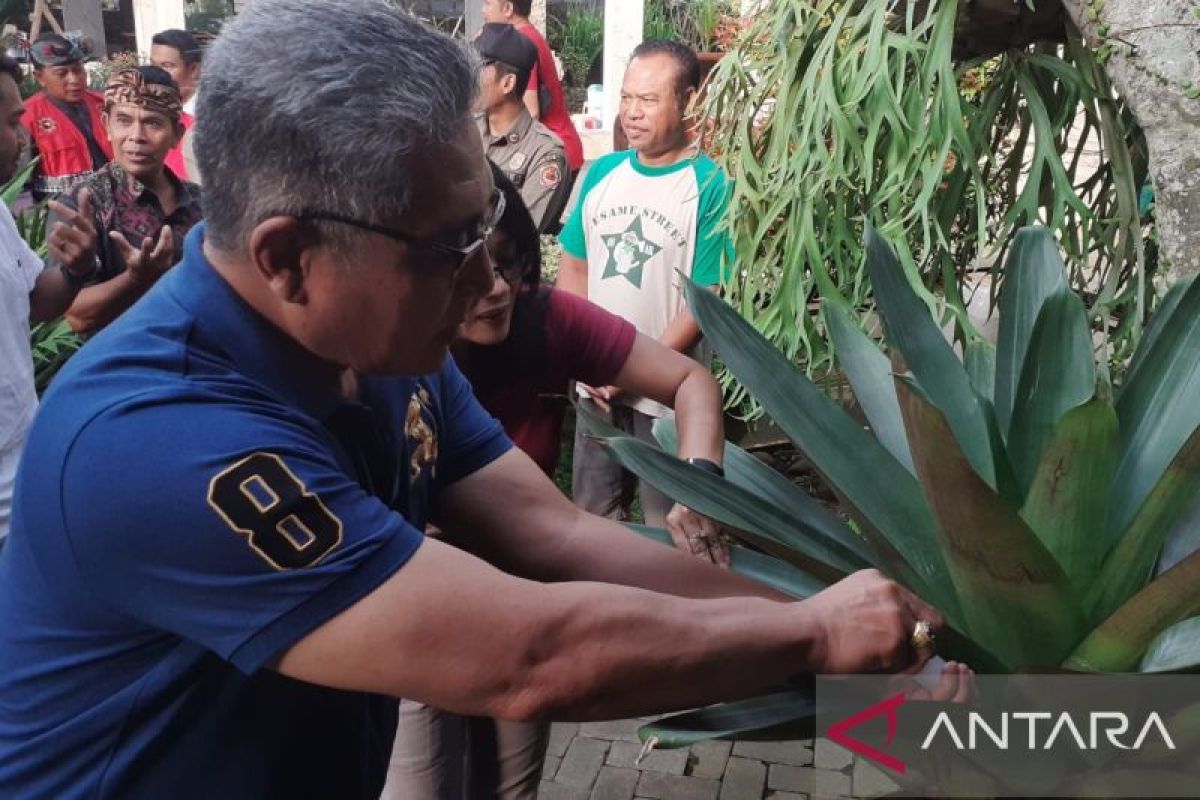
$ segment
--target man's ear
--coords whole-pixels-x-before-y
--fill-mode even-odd
[[[517,76],[510,72],[506,72],[500,82],[500,87],[502,94],[506,96],[511,94],[516,87]]]
[[[310,227],[293,217],[284,216],[266,218],[251,231],[248,244],[250,262],[275,296],[283,303],[307,303],[306,284],[307,266],[312,256],[316,238]]]

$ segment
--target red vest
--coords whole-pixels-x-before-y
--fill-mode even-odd
[[[33,184],[35,190],[50,193],[66,191],[77,178],[92,172],[92,160],[86,139],[70,118],[55,105],[43,91],[27,100],[22,123],[29,132],[41,158]],[[89,91],[84,93],[84,101],[90,116],[93,134],[106,156],[112,160],[113,154],[101,116],[103,105],[103,95]]]

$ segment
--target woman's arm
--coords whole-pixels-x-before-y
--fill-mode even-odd
[[[719,386],[704,365],[650,337],[638,333],[627,358],[611,386],[599,391],[607,391],[609,400],[615,398],[614,390],[650,398],[675,409],[678,434],[678,457],[685,459],[702,459],[720,467],[723,462],[724,441],[721,392]],[[667,516],[666,526],[677,548],[727,567],[730,562],[729,547],[720,537],[718,524],[677,502]]]
[[[623,392],[649,398],[674,409],[679,433],[679,458],[702,458],[720,465],[723,459],[723,441],[722,398],[719,386],[704,365],[642,334],[638,334],[624,363],[612,384]]]

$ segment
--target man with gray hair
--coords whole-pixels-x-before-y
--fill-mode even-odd
[[[207,223],[190,232],[182,261],[70,362],[49,392],[28,438],[9,541],[0,558],[0,797],[373,798],[380,792],[395,729],[397,697],[412,698],[452,712],[508,718],[597,719],[694,706],[763,690],[795,673],[894,669],[925,660],[931,651],[909,642],[916,623],[939,626],[938,612],[877,573],[861,571],[801,603],[573,508],[480,407],[447,353],[466,310],[494,280],[484,243],[503,210],[470,115],[477,66],[460,46],[381,0],[256,0],[224,30],[210,52],[199,100],[196,147],[206,182]],[[443,540],[422,535],[427,519],[446,533]]]

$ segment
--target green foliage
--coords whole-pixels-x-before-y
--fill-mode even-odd
[[[734,0],[646,0],[644,12],[644,39],[671,39],[682,42],[695,50],[703,52],[723,49],[724,40],[723,31],[729,20],[738,17],[738,9]]]
[[[233,0],[189,0],[185,5],[185,27],[190,31],[207,33],[213,35],[218,34],[225,21],[235,13]]]
[[[112,74],[121,70],[139,66],[140,60],[135,52],[121,51],[107,56],[99,60],[94,68],[89,71],[89,87],[95,91],[103,91]]]
[[[0,0],[0,27],[7,24],[12,24],[21,29],[27,29],[33,5],[32,0]]]
[[[561,19],[551,18],[549,28],[549,44],[562,60],[567,81],[576,86],[583,86],[592,63],[603,47],[604,25],[602,12],[594,4],[570,6]]]
[[[734,241],[738,261],[726,288],[739,311],[790,358],[816,376],[831,366],[831,352],[813,307],[820,297],[842,296],[854,308],[871,304],[860,219],[872,220],[897,252],[908,284],[964,341],[977,338],[966,311],[962,285],[967,272],[991,262],[997,272],[1016,229],[1033,224],[1046,224],[1063,244],[1070,284],[1078,291],[1094,328],[1107,331],[1115,364],[1132,352],[1153,299],[1153,265],[1145,257],[1136,195],[1148,172],[1144,140],[1127,109],[1116,98],[1096,55],[1075,37],[1065,46],[1033,45],[980,62],[955,62],[956,27],[968,7],[959,0],[898,4],[891,0],[777,0],[752,16],[733,53],[716,66],[705,109],[714,126],[712,154],[732,178],[732,198],[724,222]],[[727,374],[724,378],[731,405],[742,406],[749,398]],[[1106,160],[1097,167],[1089,159],[1102,142]]]
[[[644,5],[643,34],[643,39],[673,39],[678,40],[682,38],[675,21],[670,11],[670,4],[665,0],[649,0]]]
[[[1095,367],[1091,331],[1079,297],[1070,289],[1049,229],[1023,228],[1008,251],[998,345],[968,371],[905,276],[904,266],[873,228],[866,226],[867,269],[885,331],[885,353],[852,323],[849,310],[836,295],[825,307],[852,388],[866,416],[870,433],[814,385],[726,302],[688,283],[690,308],[723,361],[842,499],[854,525],[820,514],[746,470],[741,452],[727,446],[728,480],[724,481],[671,457],[675,439],[662,436],[665,452],[612,432],[598,432],[623,465],[683,503],[731,527],[730,534],[784,565],[828,583],[863,565],[876,566],[939,608],[952,628],[938,640],[940,653],[985,671],[1065,668],[1090,671],[1120,671],[1200,666],[1200,648],[1188,619],[1200,614],[1200,516],[1192,510],[1200,490],[1200,412],[1192,388],[1200,378],[1200,280],[1173,289],[1119,385],[1112,388]],[[645,730],[665,742],[688,740],[669,719]],[[743,731],[780,723],[776,715],[735,715]],[[703,718],[687,717],[687,731],[704,730]],[[722,719],[748,707],[722,706]]]
[[[35,387],[39,395],[43,393],[54,376],[74,353],[78,350],[82,343],[78,336],[72,331],[63,318],[56,321],[34,325],[31,330],[31,347],[33,358],[35,378]]]

